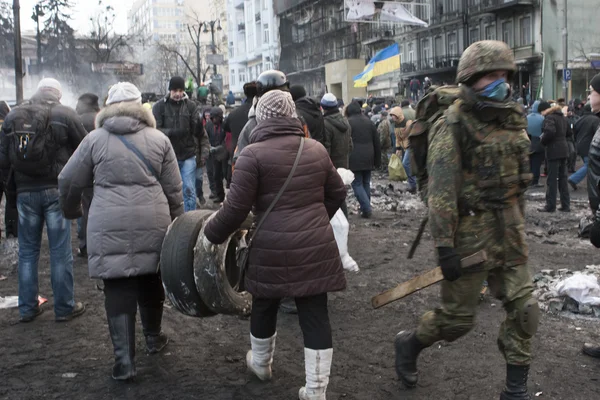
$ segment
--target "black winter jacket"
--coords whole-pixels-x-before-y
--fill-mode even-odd
[[[593,212],[596,213],[600,205],[600,128],[599,128],[593,137],[589,151],[589,158],[587,180],[589,203]]]
[[[237,144],[238,139],[241,133],[249,118],[248,115],[252,106],[252,99],[248,99],[245,103],[238,107],[230,113],[226,120],[224,124],[224,128],[226,132],[231,132],[232,138],[233,143]]]
[[[71,108],[60,104],[59,100],[47,94],[39,93],[21,106],[14,108],[7,116],[2,126],[0,134],[0,169],[4,171],[2,175],[7,176],[11,166],[10,153],[13,148],[12,143],[13,137],[8,135],[12,133],[12,120],[29,104],[44,104],[51,108],[49,120],[51,138],[56,149],[52,165],[44,174],[34,176],[26,175],[18,171],[14,171],[14,182],[16,186],[17,193],[41,191],[58,187],[58,176],[87,133],[77,113]]]
[[[545,117],[542,128],[541,144],[546,147],[546,159],[550,161],[569,157],[569,150],[566,138],[574,136],[567,119],[562,113],[561,106],[556,106],[546,110],[542,113]]]
[[[298,99],[295,103],[297,113],[305,122],[308,128],[311,138],[323,143],[325,126],[324,125],[324,119],[319,104],[313,99],[307,96]]]
[[[346,111],[351,130],[353,146],[353,150],[350,155],[349,164],[350,171],[358,171],[373,170],[373,168],[379,168],[381,164],[381,152],[379,136],[376,128],[369,118],[362,114],[360,105],[356,102],[352,102],[347,108]]]
[[[336,107],[336,109],[328,111],[324,114],[324,125],[325,127],[323,144],[328,152],[335,168],[349,168],[349,156],[353,149],[352,139],[350,125]]]
[[[592,140],[600,124],[600,112],[594,114],[590,112],[584,112],[583,116],[575,123],[574,131],[577,142],[577,154],[582,157],[586,157],[588,156]]]
[[[168,95],[153,105],[152,112],[156,120],[157,128],[169,137],[177,158],[180,162],[196,156],[198,143],[201,142],[204,131],[201,119],[200,110],[193,101],[189,100],[187,97],[177,102],[173,100]]]

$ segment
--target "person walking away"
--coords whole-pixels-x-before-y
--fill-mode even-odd
[[[415,77],[410,81],[409,86],[411,94],[411,97],[412,101],[416,103],[419,99],[419,93],[421,89],[421,82]]]
[[[402,100],[401,105],[402,111],[404,116],[407,120],[408,121],[414,121],[416,117],[416,113],[414,109],[410,106],[410,102],[407,100]]]
[[[353,101],[346,107],[346,115],[350,126],[353,148],[350,154],[349,163],[349,169],[354,173],[355,177],[352,186],[355,195],[360,205],[361,217],[366,218],[370,218],[372,214],[370,185],[371,179],[371,170],[380,168],[381,164],[381,150],[379,136],[375,127],[366,115],[361,113],[361,109],[360,105],[357,101]]]
[[[206,203],[204,196],[203,186],[204,178],[203,180],[204,170],[207,165],[209,154],[210,148],[210,144],[208,138],[208,136],[203,126],[203,133],[199,144],[197,144],[196,161],[196,171],[195,175],[196,193],[196,197],[197,201],[196,206],[198,208]]]
[[[168,337],[162,333],[162,318],[165,295],[158,268],[162,243],[168,227],[172,221],[184,212],[181,176],[177,159],[170,140],[155,128],[156,123],[151,111],[142,107],[140,92],[132,83],[120,82],[110,88],[105,108],[97,116],[97,128],[86,137],[60,174],[59,183],[62,209],[66,216],[74,218],[81,214],[81,198],[84,188],[94,185],[94,199],[90,209],[88,230],[90,239],[88,245],[90,278],[103,279],[106,314],[115,357],[112,376],[116,380],[127,380],[136,376],[135,357],[135,322],[138,305],[147,349],[150,354],[159,352],[168,344]]]
[[[154,104],[152,110],[158,129],[168,136],[176,154],[183,182],[184,207],[186,212],[196,209],[196,161],[197,147],[202,141],[202,136],[205,134],[200,120],[200,111],[185,93],[185,82],[182,77],[174,76],[169,83],[169,93],[161,100]]]
[[[229,156],[225,145],[226,133],[223,126],[223,115],[222,110],[218,107],[213,107],[211,111],[210,121],[206,124],[206,130],[210,144],[210,153],[208,161],[212,166],[212,170],[213,182],[215,186],[214,199],[211,193],[211,198],[215,204],[223,202],[225,195],[223,181],[226,177],[224,174],[226,171],[228,159]]]
[[[412,121],[407,120],[400,107],[394,107],[390,112],[392,120],[394,123],[394,133],[396,137],[396,154],[402,161],[402,163],[408,178],[408,192],[412,194],[416,193],[417,187],[415,177],[411,174],[409,145],[408,134],[408,129]]]
[[[567,119],[563,114],[562,107],[558,105],[545,110],[541,113],[545,117],[542,130],[541,144],[545,147],[548,166],[548,175],[546,185],[546,206],[537,210],[541,212],[556,212],[556,204],[557,188],[560,194],[560,198],[561,206],[558,211],[570,212],[570,197],[567,180],[567,162],[569,151],[567,140],[567,136],[572,136],[572,132]]]
[[[227,106],[231,106],[235,105],[235,97],[232,91],[230,90],[226,98],[226,104]]]
[[[5,237],[8,238],[12,236],[16,238],[18,229],[18,215],[16,203],[12,201],[9,201],[8,186],[7,186],[9,175],[9,171],[2,171],[0,168],[0,203],[3,197],[5,197],[4,223],[5,225]],[[3,133],[1,129],[3,123],[6,117],[11,110],[11,109],[7,102],[2,100],[0,103],[0,142],[3,138]],[[2,230],[0,227],[0,242]]]
[[[332,364],[333,342],[327,307],[327,293],[345,289],[346,281],[330,221],[345,199],[346,190],[324,147],[316,140],[306,139],[300,121],[294,117],[295,106],[290,93],[279,90],[273,90],[261,96],[256,108],[257,127],[251,137],[251,142],[242,152],[237,160],[230,193],[219,211],[205,223],[204,240],[220,245],[240,226],[252,208],[257,211],[256,220],[265,222],[253,236],[248,269],[245,275],[245,288],[252,294],[253,300],[250,327],[251,348],[246,357],[247,368],[261,380],[269,380],[273,376],[271,371],[277,336],[276,321],[280,299],[287,296],[295,298],[304,341],[306,382],[299,392],[299,400],[318,400],[325,399]],[[285,187],[286,179],[291,179]]]
[[[324,118],[319,103],[312,98],[307,96],[304,86],[298,85],[293,85],[289,89],[296,106],[297,115],[303,119],[307,126],[311,138],[323,143],[324,137]]]
[[[424,78],[423,89],[423,95],[427,93],[428,90],[432,85],[430,78],[426,77]]]
[[[80,117],[84,127],[88,133],[95,129],[95,118],[100,110],[98,96],[92,93],[85,93],[79,97],[76,107],[76,111]],[[87,242],[86,238],[89,209],[93,195],[93,188],[86,188],[82,196],[82,207],[83,215],[77,221],[77,231],[79,243],[77,256],[79,257],[87,259]]]
[[[207,101],[209,93],[208,87],[206,86],[204,82],[202,82],[200,86],[197,89],[197,98],[198,102],[202,105],[207,105]]]
[[[542,165],[545,159],[545,150],[541,143],[542,128],[544,120],[544,117],[540,114],[544,111],[550,108],[550,103],[543,101],[535,101],[532,107],[532,112],[527,117],[527,133],[531,142],[530,149],[530,167],[533,177],[531,184],[532,187],[536,187],[540,186],[539,181]]]
[[[55,322],[68,321],[85,313],[85,306],[80,302],[74,302],[73,263],[70,225],[60,210],[57,176],[87,134],[76,111],[61,104],[62,90],[61,84],[56,79],[46,78],[40,81],[36,92],[30,100],[12,110],[2,125],[3,139],[0,143],[0,169],[5,170],[12,168],[17,197],[19,258],[18,269],[20,322],[31,322],[44,311],[38,303],[38,266],[43,228],[45,221],[50,253],[50,271],[54,303]]]
[[[503,42],[486,40],[474,43],[463,52],[457,70],[457,82],[461,84],[459,98],[434,125],[428,134],[429,142],[427,153],[428,188],[425,198],[428,204],[430,229],[444,278],[441,284],[441,307],[423,314],[416,331],[402,331],[395,338],[396,359],[395,364],[397,375],[407,387],[415,387],[418,381],[417,358],[422,351],[440,340],[452,342],[467,334],[473,327],[483,280],[487,279],[491,293],[502,301],[507,317],[500,327],[498,346],[506,361],[506,381],[500,400],[528,400],[527,380],[531,356],[532,337],[536,333],[540,313],[537,301],[533,296],[532,275],[528,267],[524,227],[525,192],[531,179],[529,171],[529,142],[525,130],[527,123],[519,105],[512,101],[508,84],[517,70],[512,50]],[[481,250],[487,251],[487,260],[473,270],[462,270],[460,260]],[[460,163],[460,159],[471,159],[472,163],[467,165]],[[472,169],[471,165],[487,167]],[[456,121],[461,126],[452,126]]]
[[[380,142],[381,150],[381,170],[386,173],[387,173],[389,161],[388,152],[389,154],[393,148],[395,151],[395,141],[396,140],[392,141],[392,135],[395,140],[395,133],[389,120],[387,116],[387,112],[385,112],[385,115],[379,123],[377,127]]]
[[[582,182],[588,173],[589,153],[592,140],[600,124],[600,109],[597,113],[593,113],[590,104],[586,104],[583,109],[581,117],[577,121],[574,126],[574,132],[577,142],[577,153],[582,159],[584,163],[577,171],[568,178],[568,182],[574,190],[577,190],[577,185]]]
[[[349,169],[349,156],[353,149],[352,137],[349,123],[339,111],[337,98],[331,93],[326,93],[321,100],[321,106],[323,110],[325,131],[323,144],[329,155],[333,164],[336,169],[340,168]],[[348,213],[346,201],[343,201],[341,208],[347,219]]]

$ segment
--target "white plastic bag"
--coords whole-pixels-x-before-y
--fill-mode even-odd
[[[568,296],[578,302],[578,303],[593,306],[600,305],[600,286],[597,277],[593,275],[584,274],[580,272],[576,272],[574,275],[557,283],[555,288],[560,296]]]
[[[0,309],[14,308],[18,307],[18,296],[11,296],[1,297],[0,295]]]
[[[348,241],[349,225],[348,221],[340,208],[336,213],[330,222],[332,226],[344,269],[353,272],[358,272],[359,268],[357,264],[349,254],[348,251]]]
[[[352,171],[342,168],[338,168],[337,171],[338,173],[341,177],[343,181],[344,185],[351,185],[354,180],[355,177]]]

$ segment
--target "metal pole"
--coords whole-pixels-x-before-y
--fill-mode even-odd
[[[210,22],[211,28],[211,35],[212,49],[212,53],[215,54],[216,54],[215,32],[215,30],[214,26],[216,22],[217,21],[212,21]],[[214,75],[217,75],[217,65],[215,64],[213,64],[213,71]]]
[[[201,72],[200,57],[200,30],[202,26],[200,23],[196,32],[197,36],[196,47],[196,60],[197,72],[196,70],[197,76],[197,83],[199,87],[202,82]]]
[[[20,17],[20,4],[19,0],[13,0],[13,7],[14,29],[15,69],[16,100],[17,104],[21,103],[23,100],[23,70],[22,65],[21,42]]]
[[[568,68],[568,43],[567,20],[567,0],[564,0],[564,11],[563,9],[564,17],[564,25],[562,34],[563,36],[563,98],[565,99],[565,103],[568,103],[568,83],[566,79],[566,74],[565,72]]]

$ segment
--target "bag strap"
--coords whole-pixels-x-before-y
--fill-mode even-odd
[[[156,171],[150,163],[134,144],[125,139],[122,135],[113,135],[115,136],[132,152],[145,164],[148,169],[157,180],[160,181],[159,177]]]
[[[248,243],[247,247],[250,248],[253,240],[257,233],[269,214],[272,210],[284,192],[291,181],[299,163],[304,145],[306,139],[302,136],[299,147],[294,163],[290,172],[285,182],[279,191],[277,195],[263,215],[260,220],[251,238]]]

